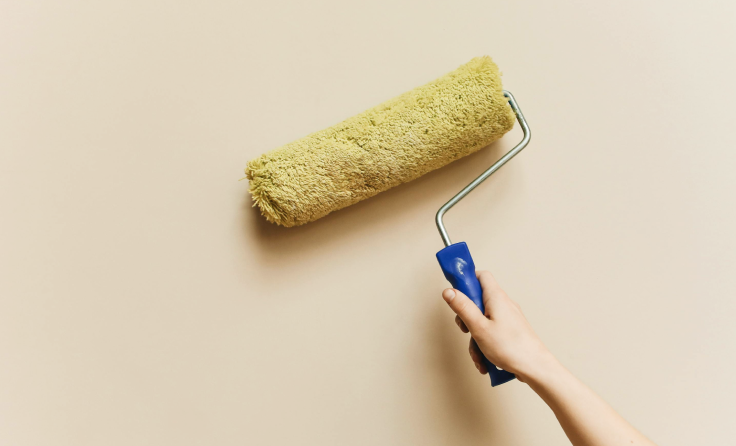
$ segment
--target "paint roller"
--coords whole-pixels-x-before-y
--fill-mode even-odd
[[[502,88],[500,71],[489,56],[475,58],[455,70],[427,84],[405,93],[331,127],[314,133],[269,152],[249,162],[245,170],[254,204],[268,221],[287,227],[302,225],[444,166],[455,160],[475,152],[502,137],[518,121],[523,131],[523,140],[442,206],[436,214],[435,222],[445,246],[436,255],[445,276],[452,286],[465,294],[484,312],[481,287],[476,277],[474,264],[466,242],[452,243],[443,222],[445,213],[524,148],[530,140],[530,130],[513,95]],[[496,386],[514,379],[514,375],[497,367],[485,359],[492,385]]]

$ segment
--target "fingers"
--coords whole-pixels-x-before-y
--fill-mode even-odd
[[[462,293],[453,289],[445,289],[442,295],[445,300],[453,311],[460,317],[465,326],[471,333],[477,330],[481,330],[489,321],[480,311],[478,307],[466,296]]]
[[[488,271],[477,271],[476,274],[481,286],[483,293],[483,299],[486,311],[489,317],[493,319],[494,308],[498,305],[499,300],[508,299],[508,298],[503,290],[497,282],[493,275]]]
[[[484,270],[476,271],[476,276],[484,289],[485,292],[486,288],[489,292],[503,292],[500,286],[491,272]]]
[[[469,298],[459,291],[452,289],[446,289],[443,293],[443,297],[450,307],[456,314],[455,322],[464,333],[473,332],[479,333],[486,328],[491,322],[481,313],[479,309]],[[471,338],[469,348],[470,355],[476,367],[481,374],[486,374],[488,371],[485,365],[484,357],[474,339]]]
[[[475,364],[476,367],[481,374],[485,374],[488,373],[485,363],[483,355],[474,339],[470,338],[469,351],[471,358]]]

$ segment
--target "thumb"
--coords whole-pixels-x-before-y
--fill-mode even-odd
[[[453,311],[460,317],[467,327],[471,334],[475,331],[481,329],[489,320],[481,313],[479,308],[465,295],[459,291],[454,289],[446,289],[442,294],[443,297]]]

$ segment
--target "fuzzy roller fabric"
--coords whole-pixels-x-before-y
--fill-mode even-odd
[[[474,152],[500,138],[513,127],[515,116],[503,95],[499,69],[489,56],[477,58],[432,82],[403,94],[329,128],[314,133],[269,152],[249,162],[245,170],[254,203],[268,221],[290,227],[304,224],[420,176]]]

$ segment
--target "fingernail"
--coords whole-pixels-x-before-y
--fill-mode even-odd
[[[455,296],[455,294],[454,290],[450,289],[447,289],[443,291],[442,295],[444,299],[448,303],[452,301]]]

